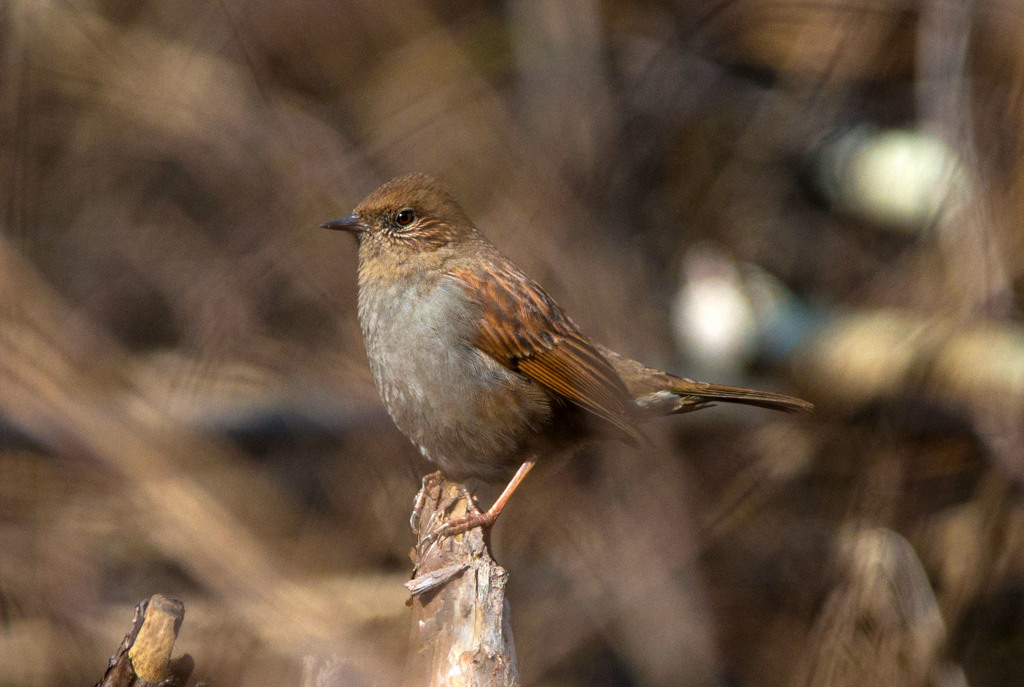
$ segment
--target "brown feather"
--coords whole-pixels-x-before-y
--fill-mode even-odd
[[[718,401],[743,404],[788,412],[811,412],[814,408],[813,404],[798,398],[772,392],[700,382],[669,375],[671,382],[666,389],[682,397],[693,397],[701,403]]]
[[[610,362],[618,375],[625,383],[631,396],[640,408],[642,417],[649,418],[701,409],[717,402],[737,403],[790,412],[809,412],[813,410],[813,404],[798,398],[772,392],[714,384],[687,379],[648,367],[634,360],[627,358],[600,344],[595,344],[595,348]],[[674,399],[666,398],[665,393],[673,395]]]
[[[579,330],[575,324],[540,286],[517,269],[506,264],[501,266],[485,265],[453,270],[449,273],[482,308],[482,316],[474,345],[509,369],[523,374],[557,395],[585,409],[613,425],[637,442],[645,441],[635,422],[632,397],[609,361]]]

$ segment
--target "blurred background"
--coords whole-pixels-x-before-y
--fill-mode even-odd
[[[340,665],[334,684],[398,684],[408,646],[409,509],[427,465],[390,423],[372,387],[355,313],[355,243],[316,224],[345,214],[377,184],[406,171],[427,171],[447,184],[479,227],[569,310],[585,332],[629,356],[687,376],[799,394],[819,407],[810,418],[719,407],[649,426],[656,449],[640,452],[610,444],[541,465],[517,493],[492,535],[496,557],[509,571],[513,629],[523,683],[542,686],[1007,685],[1024,683],[1024,333],[1020,300],[1024,297],[1024,9],[998,0],[754,0],[671,2],[388,0],[8,0],[0,9],[0,686],[84,685],[97,681],[129,625],[133,606],[156,591],[183,599],[187,611],[177,647],[196,658],[194,681],[226,686],[299,685],[312,665]]]

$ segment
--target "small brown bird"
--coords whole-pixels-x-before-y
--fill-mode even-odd
[[[452,196],[431,177],[413,173],[393,180],[375,190],[347,217],[323,223],[322,227],[350,232],[358,241],[358,315],[376,386],[396,426],[443,472],[454,479],[511,480],[489,510],[448,521],[436,534],[452,535],[480,526],[491,526],[514,491],[539,458],[599,438],[619,438],[635,444],[645,441],[637,425],[657,417],[696,410],[718,400],[787,411],[812,410],[810,403],[780,394],[692,381],[647,367],[591,341],[537,283],[521,271],[478,231]]]

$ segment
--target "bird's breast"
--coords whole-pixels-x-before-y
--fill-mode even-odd
[[[394,283],[373,287],[360,283],[359,317],[376,386],[386,407],[399,429],[416,444],[424,455],[453,477],[498,478],[515,467],[534,446],[551,416],[550,396],[532,381],[508,369],[473,345],[480,317],[479,308],[456,282],[442,278],[402,287]]]

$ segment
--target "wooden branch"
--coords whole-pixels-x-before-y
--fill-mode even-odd
[[[455,536],[434,540],[431,533],[447,519],[463,515],[476,508],[464,485],[446,481],[437,474],[424,479],[411,524],[419,542],[412,555],[415,566],[413,579],[407,584],[412,594],[412,635],[406,682],[409,686],[454,687],[506,687],[518,684],[515,654],[509,618],[510,610],[505,594],[508,574],[491,558],[488,539],[480,528]]]
[[[193,659],[187,654],[171,660],[171,655],[184,614],[184,607],[181,602],[156,593],[147,601],[136,606],[132,627],[111,659],[107,671],[96,687],[171,687],[185,684],[194,667]]]

